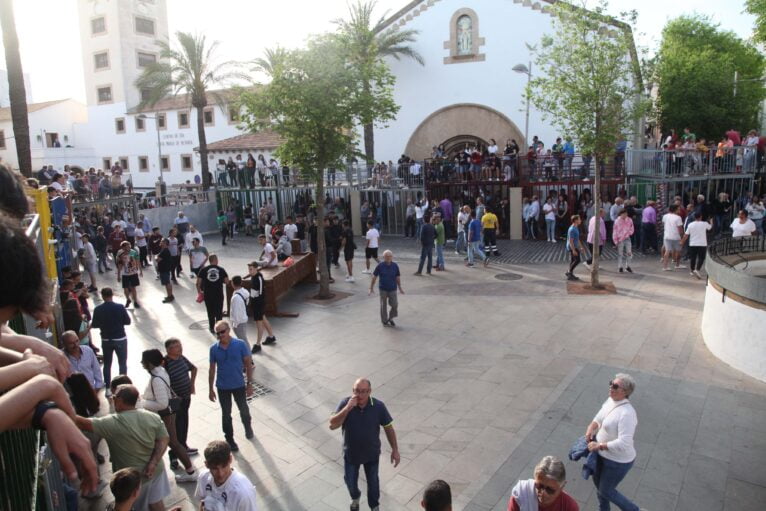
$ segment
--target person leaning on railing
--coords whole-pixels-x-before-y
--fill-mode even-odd
[[[46,327],[51,321],[42,265],[34,244],[19,227],[17,219],[0,214],[0,264],[7,273],[0,284],[0,385],[0,431],[32,427],[47,431],[47,441],[67,477],[73,480],[80,476],[82,490],[87,493],[95,490],[98,479],[96,464],[90,448],[90,443],[74,425],[74,410],[62,383],[70,372],[67,359],[60,351],[40,340],[15,333],[6,323],[21,311],[38,319],[41,327]]]

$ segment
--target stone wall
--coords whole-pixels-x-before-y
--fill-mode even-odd
[[[167,234],[169,230],[173,225],[178,212],[182,210],[189,219],[192,224],[202,233],[212,233],[218,231],[216,222],[217,212],[215,202],[201,202],[194,204],[188,204],[181,207],[171,206],[139,210],[151,223],[152,226],[158,226],[163,234]]]

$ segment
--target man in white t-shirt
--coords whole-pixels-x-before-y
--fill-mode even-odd
[[[140,220],[134,230],[135,244],[139,251],[140,257],[140,263],[143,268],[145,268],[148,266],[148,262],[147,258],[148,254],[148,244],[146,236],[144,229],[144,222]]]
[[[260,265],[266,267],[276,267],[278,264],[278,260],[276,251],[272,245],[272,244],[268,242],[264,234],[259,234],[258,239],[263,247],[263,253],[259,261]]]
[[[283,228],[284,235],[286,235],[290,241],[295,240],[298,230],[297,226],[293,222],[292,216],[288,216],[286,219],[286,222]]]
[[[424,215],[427,208],[427,203],[426,199],[416,203],[415,207],[416,223],[416,230],[415,239],[418,240],[420,239],[420,234],[422,227],[424,223]]]
[[[675,262],[675,269],[684,268],[680,263],[681,247],[681,240],[683,233],[683,219],[677,214],[678,208],[678,204],[673,204],[669,206],[669,212],[665,214],[662,218],[664,233],[663,245],[664,251],[662,259],[664,271],[672,271],[669,265],[670,258]]]
[[[233,460],[230,447],[225,441],[216,440],[209,443],[204,452],[206,470],[202,471],[198,478],[195,496],[204,506],[204,511],[257,511],[255,486],[244,475],[233,470],[232,465]]]
[[[748,218],[748,212],[744,209],[739,211],[738,216],[731,224],[730,226],[732,230],[732,237],[735,238],[756,235],[757,233],[757,229],[755,224],[752,220]]]
[[[204,267],[208,260],[209,254],[206,248],[202,246],[197,238],[192,238],[192,247],[189,251],[189,262],[191,270],[191,278],[196,278],[199,274],[200,270]]]
[[[556,242],[555,237],[556,209],[553,203],[552,197],[549,197],[546,202],[543,206],[543,211],[545,219],[546,225],[547,241],[555,243]]]
[[[370,265],[370,259],[374,259],[379,265],[378,253],[380,232],[374,227],[373,221],[368,221],[367,223],[368,229],[365,236],[366,240],[365,256],[366,262],[366,270],[362,272],[366,274],[371,274]]]
[[[682,246],[688,239],[689,243],[690,274],[701,280],[700,270],[705,260],[707,245],[707,232],[712,229],[712,224],[707,221],[702,221],[702,212],[694,212],[694,220],[687,225],[684,237],[681,242]]]

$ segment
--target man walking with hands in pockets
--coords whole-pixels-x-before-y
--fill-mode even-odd
[[[378,511],[380,493],[378,471],[381,444],[379,434],[382,426],[392,450],[390,457],[391,462],[396,468],[400,461],[400,456],[392,419],[384,403],[371,397],[371,384],[368,379],[360,378],[353,383],[352,396],[343,399],[330,419],[329,426],[331,430],[342,428],[343,434],[344,468],[344,479],[352,500],[350,507],[350,511],[358,511],[361,492],[358,486],[359,467],[363,464],[367,482],[367,501],[372,511]]]

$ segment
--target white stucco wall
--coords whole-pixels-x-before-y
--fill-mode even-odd
[[[766,381],[766,342],[764,338],[764,327],[766,323],[766,311],[748,306],[728,298],[722,301],[722,294],[709,283],[706,289],[704,309],[702,320],[702,332],[705,343],[712,353],[727,364],[761,381]]]
[[[399,29],[419,30],[414,48],[425,58],[425,67],[411,59],[389,60],[392,73],[396,76],[395,99],[401,108],[395,121],[386,128],[375,130],[375,160],[396,160],[403,152],[411,134],[428,115],[441,108],[458,103],[476,103],[495,109],[509,117],[523,135],[525,123],[525,107],[523,96],[527,81],[526,75],[512,71],[513,66],[520,63],[529,66],[530,56],[525,44],[538,45],[542,35],[551,31],[551,16],[511,0],[474,0],[467,2],[460,0],[438,0]],[[449,50],[444,48],[444,42],[450,40],[450,22],[455,11],[468,6],[475,11],[479,20],[479,37],[485,38],[485,44],[478,50],[487,56],[483,62],[444,64],[444,57],[450,56]],[[549,121],[543,121],[541,113],[531,107],[529,125],[529,138],[536,134],[549,148],[561,134]],[[498,145],[505,144],[502,133],[495,137]],[[440,144],[443,140],[434,140],[433,145]],[[424,1],[417,9],[430,3]],[[547,2],[539,2],[541,6],[547,6]],[[533,67],[533,75],[538,71]]]

